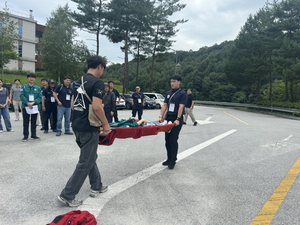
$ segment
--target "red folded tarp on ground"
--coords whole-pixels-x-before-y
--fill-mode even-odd
[[[142,137],[142,136],[157,135],[157,133],[162,132],[169,132],[174,126],[173,122],[172,124],[159,125],[149,126],[129,127],[117,127],[109,133],[106,137],[101,140],[101,136],[98,143],[100,145],[106,145],[108,146],[114,143],[115,138],[119,138],[123,139],[128,138],[132,138],[136,139]]]

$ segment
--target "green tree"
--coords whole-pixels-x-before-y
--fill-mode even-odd
[[[143,7],[148,0],[111,0],[107,5],[107,11],[106,16],[104,33],[108,38],[108,39],[114,43],[124,42],[124,46],[120,49],[124,52],[124,70],[123,89],[123,93],[127,93],[128,89],[128,59],[130,39],[131,35],[136,32],[137,28],[142,26],[141,23],[144,22],[139,19],[146,15]]]
[[[300,81],[298,70],[296,69],[298,62],[300,51],[300,2],[297,0],[286,0],[276,4],[274,10],[275,20],[282,37],[281,41],[281,45],[277,52],[278,60],[278,64],[277,71],[282,74],[286,84],[285,83],[286,91],[285,89],[286,100],[293,102],[295,101],[294,90],[294,85]]]
[[[151,71],[150,91],[153,91],[153,85],[155,78],[154,72],[155,66],[155,62],[158,56],[168,51],[171,47],[174,40],[171,40],[179,30],[176,30],[176,26],[181,23],[187,22],[187,20],[181,19],[182,20],[171,21],[169,17],[175,13],[180,11],[187,5],[183,4],[179,4],[179,0],[155,0],[155,7],[154,11],[152,15],[152,23],[151,21],[152,27],[151,39],[152,49],[151,54],[152,58]]]
[[[70,13],[72,17],[76,22],[76,26],[83,30],[95,35],[96,37],[96,55],[99,55],[100,51],[100,35],[103,29],[104,25],[103,20],[104,22],[104,6],[105,0],[72,0],[73,2],[78,3],[77,8],[79,11],[79,13],[75,12],[75,11]]]
[[[3,11],[0,11],[0,65],[2,69],[2,75],[5,64],[9,63],[10,60],[17,59],[17,55],[16,50],[15,43],[19,38],[16,27],[17,27],[17,23],[16,23],[12,20],[10,16],[9,9],[8,10],[6,2],[5,4],[5,8],[3,8]]]
[[[85,64],[84,63],[86,58],[89,53],[86,46],[82,41],[78,41],[74,39],[77,35],[75,31],[74,24],[70,16],[70,10],[67,4],[63,7],[58,6],[57,10],[51,13],[51,17],[47,19],[46,28],[40,43],[41,57],[42,62],[44,67],[52,76],[56,78],[59,83],[64,76],[69,76],[73,79],[77,78],[82,72],[82,68]]]

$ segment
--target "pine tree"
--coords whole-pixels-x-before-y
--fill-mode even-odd
[[[104,6],[105,0],[71,0],[74,2],[78,4],[77,8],[79,11],[79,13],[75,12],[75,11],[70,13],[72,17],[76,22],[76,26],[83,30],[95,35],[96,41],[96,55],[99,55],[100,51],[100,35],[103,29],[104,23],[103,25],[104,15]]]

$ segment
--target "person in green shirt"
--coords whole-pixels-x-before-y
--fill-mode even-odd
[[[40,139],[36,134],[36,124],[39,106],[40,103],[42,98],[42,95],[40,87],[34,84],[36,77],[36,75],[32,73],[27,74],[28,83],[26,84],[21,86],[20,93],[20,98],[22,102],[22,106],[23,126],[23,133],[24,137],[21,141],[27,141],[29,136],[29,121],[31,121],[31,138],[35,140],[40,140]]]

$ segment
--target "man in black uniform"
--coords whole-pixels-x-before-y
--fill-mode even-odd
[[[90,197],[96,197],[101,193],[107,191],[108,187],[103,185],[102,185],[100,173],[96,163],[99,135],[99,127],[95,127],[90,125],[88,117],[89,111],[89,104],[91,104],[95,114],[101,120],[104,134],[107,135],[110,131],[110,127],[105,116],[102,104],[102,100],[104,91],[104,84],[99,78],[103,75],[106,64],[102,57],[98,56],[92,56],[87,59],[88,69],[87,73],[83,77],[83,84],[80,77],[75,86],[74,96],[73,113],[73,121],[72,126],[75,133],[77,143],[81,150],[79,159],[75,171],[58,197],[59,200],[65,204],[72,207],[76,207],[82,204],[82,201],[75,198],[88,175],[92,191],[91,190]],[[85,92],[93,102],[91,103],[86,96]]]
[[[42,110],[42,102],[41,102],[39,110],[40,120],[39,122],[39,116],[37,119],[37,125],[41,124],[42,128],[39,130],[44,130],[44,126],[46,118],[46,112]],[[43,91],[47,88],[48,82],[48,80],[44,78],[42,78],[41,81],[42,86],[41,87],[41,91],[43,95]]]
[[[136,117],[136,113],[138,113],[138,119],[140,120],[142,119],[143,109],[145,99],[144,94],[140,92],[140,87],[138,86],[135,88],[136,92],[132,94],[132,117]]]
[[[55,81],[52,79],[50,79],[49,82],[49,86],[45,89],[43,90],[42,95],[43,95],[42,100],[42,109],[46,114],[46,118],[43,125],[44,129],[44,133],[48,133],[49,127],[49,119],[50,119],[51,129],[54,131],[52,132],[56,132],[57,116],[57,103],[53,95],[53,93],[55,89]],[[52,116],[52,120],[49,118],[51,118],[51,114]]]
[[[117,105],[120,103],[121,97],[119,93],[115,88],[114,90],[114,83],[113,81],[109,81],[108,83],[110,87],[110,91],[111,91],[115,94],[115,98],[116,104]],[[116,106],[114,113],[113,118],[114,116],[114,122],[118,122],[119,121],[118,116],[117,108]]]
[[[108,83],[105,83],[104,86],[105,86],[104,88],[105,92],[103,98],[103,103],[104,107],[105,115],[108,121],[108,123],[112,123],[112,118],[114,114],[116,106],[115,96],[113,92],[110,91],[110,88]]]
[[[170,82],[172,90],[167,92],[164,103],[161,109],[159,118],[160,122],[163,122],[163,114],[167,111],[166,121],[170,121],[175,124],[174,128],[168,133],[165,133],[165,144],[167,151],[167,160],[162,163],[162,165],[167,166],[171,169],[173,169],[176,163],[178,150],[178,142],[179,134],[181,130],[183,122],[183,117],[185,105],[187,101],[188,97],[185,91],[180,89],[181,77],[177,75],[175,75],[170,78]]]

